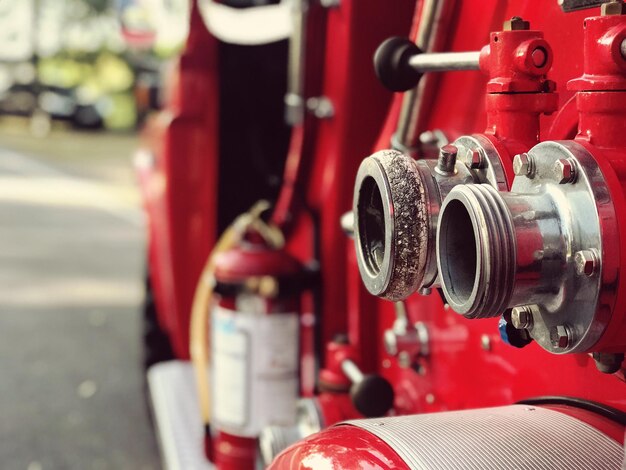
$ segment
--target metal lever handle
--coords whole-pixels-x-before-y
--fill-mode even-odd
[[[384,41],[378,48],[374,57],[374,64],[376,73],[379,79],[385,87],[392,91],[406,91],[415,87],[424,73],[431,72],[470,70],[478,70],[480,51],[441,53],[424,53],[409,39],[398,37],[393,37]]]
[[[375,374],[363,374],[359,367],[350,359],[344,359],[341,364],[342,371],[353,383],[350,392],[352,401],[356,409],[362,414],[367,417],[379,417],[384,415],[393,407],[394,399],[394,391],[392,386],[386,379],[379,375]]]
[[[618,3],[611,0],[558,0],[558,4],[564,12],[570,12],[584,9],[588,9],[600,6],[605,3]]]

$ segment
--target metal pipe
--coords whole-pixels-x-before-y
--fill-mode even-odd
[[[432,88],[433,76],[426,75],[419,83],[417,87],[405,93],[403,99],[397,129],[392,138],[392,147],[400,151],[415,155],[419,142],[419,135],[423,131],[424,123],[423,109],[426,104],[424,98]],[[440,46],[441,39],[446,30],[446,25],[443,20],[444,13],[450,9],[454,0],[423,0],[422,8],[416,40],[416,44],[419,49],[427,53],[431,52]]]
[[[285,96],[285,102],[286,108],[285,115],[285,119],[288,125],[295,126],[301,124],[304,118],[305,107],[304,86],[304,69],[306,41],[306,22],[308,11],[308,0],[292,0],[292,9],[293,25],[292,34],[289,40],[287,81],[287,92]]]
[[[345,375],[355,384],[361,383],[364,378],[364,375],[359,368],[353,361],[349,359],[344,359],[341,364],[341,368]]]
[[[432,72],[472,70],[479,70],[479,51],[471,52],[435,53],[428,53],[415,55],[409,59],[409,64],[412,68],[421,73]]]

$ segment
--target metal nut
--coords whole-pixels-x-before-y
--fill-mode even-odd
[[[519,306],[513,308],[511,312],[511,322],[516,329],[528,329],[532,326],[533,320],[532,310],[530,306]]]
[[[575,164],[572,160],[566,159],[560,159],[555,162],[553,169],[555,179],[557,180],[559,184],[565,184],[570,183],[575,181],[576,175],[576,168]]]
[[[576,271],[578,275],[592,276],[595,272],[598,259],[595,253],[591,250],[582,250],[575,253],[574,259],[576,267]]]
[[[528,21],[524,21],[521,17],[517,16],[513,16],[510,20],[505,21],[503,25],[503,31],[526,30],[530,30],[530,24]]]
[[[559,325],[554,327],[550,331],[550,339],[553,347],[557,349],[563,349],[567,348],[570,344],[572,339],[570,328],[566,325]]]
[[[522,153],[514,156],[513,162],[513,166],[514,174],[518,176],[526,176],[530,177],[534,176],[535,166],[533,157],[526,153]]]

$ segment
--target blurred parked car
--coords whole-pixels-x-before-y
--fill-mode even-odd
[[[68,121],[76,128],[101,128],[103,124],[103,117],[98,108],[98,103],[79,103],[75,90],[55,86],[28,84],[14,84],[0,94],[0,113],[21,116],[46,115],[53,119]]]

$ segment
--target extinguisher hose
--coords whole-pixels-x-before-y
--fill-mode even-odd
[[[190,354],[195,373],[201,416],[207,430],[210,430],[211,410],[210,380],[208,370],[210,358],[210,332],[209,311],[212,301],[215,283],[214,270],[217,255],[234,247],[242,240],[248,230],[253,230],[262,236],[268,245],[277,249],[284,245],[284,239],[281,232],[275,225],[267,223],[261,219],[261,214],[269,209],[269,204],[265,201],[259,201],[247,212],[239,216],[235,220],[222,234],[209,255],[199,278],[195,292],[192,306],[190,326]]]

